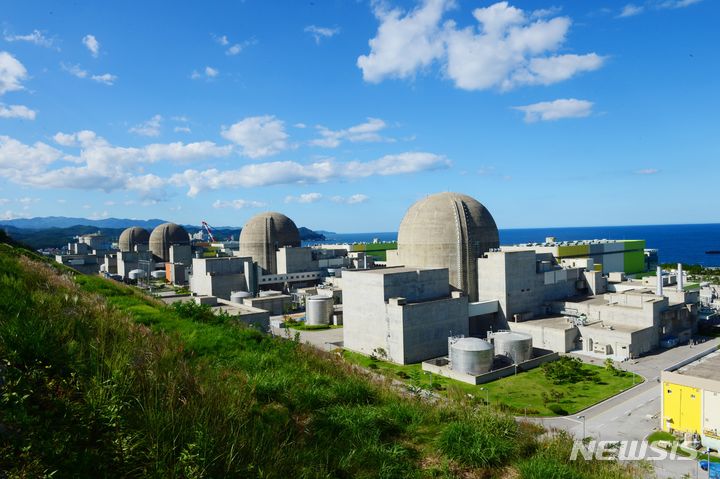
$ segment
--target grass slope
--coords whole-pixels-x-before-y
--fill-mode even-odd
[[[455,398],[471,395],[480,403],[488,399],[492,406],[516,415],[540,416],[552,416],[575,413],[625,390],[642,381],[642,377],[624,372],[617,376],[603,367],[584,364],[582,369],[595,375],[595,380],[575,383],[555,384],[546,377],[540,367],[532,370],[477,386],[422,371],[421,364],[407,365],[400,365],[378,360],[354,352],[346,351],[342,354],[351,362],[377,371],[389,377],[408,381],[414,386],[428,390],[434,390],[444,395]]]
[[[510,417],[463,405],[435,405],[399,396],[393,388],[372,381],[341,359],[237,325],[228,316],[215,316],[206,308],[192,306],[166,307],[134,289],[95,277],[78,276],[31,259],[33,255],[0,244],[0,471],[7,477],[173,477],[333,478],[508,477],[532,478],[545,469],[560,466],[578,478],[627,478],[639,476],[611,462],[567,462],[571,440],[561,434],[541,443],[533,426],[516,424]]]

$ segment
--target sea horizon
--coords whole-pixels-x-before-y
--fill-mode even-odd
[[[499,232],[501,245],[544,242],[546,237],[553,236],[559,241],[603,239],[616,240],[645,240],[647,249],[657,249],[661,263],[681,262],[687,264],[698,264],[710,267],[720,266],[720,255],[706,254],[706,251],[720,250],[720,223],[690,223],[688,224],[659,225],[591,226],[570,227],[500,228]],[[375,239],[381,241],[396,241],[398,232],[388,232],[342,233],[325,233],[326,240],[318,243],[342,242],[347,243],[371,242]]]

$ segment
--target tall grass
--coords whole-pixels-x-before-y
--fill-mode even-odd
[[[400,395],[395,389],[361,374],[337,356],[310,349],[294,341],[270,337],[258,331],[235,324],[229,316],[214,316],[205,307],[191,306],[167,307],[133,289],[95,277],[75,276],[29,259],[10,248],[0,248],[0,472],[10,477],[140,477],[200,478],[207,477],[303,478],[358,477],[362,478],[503,477],[509,464],[543,449],[535,434],[526,433],[509,417],[471,410],[461,405],[429,404]],[[611,477],[631,477],[618,468]]]

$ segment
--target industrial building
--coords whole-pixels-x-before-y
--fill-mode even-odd
[[[108,237],[99,232],[77,236],[76,242],[68,243],[66,247],[67,253],[55,255],[55,261],[59,263],[73,268],[84,274],[94,274],[98,273],[103,262],[104,255],[111,249],[111,243]],[[114,264],[111,263],[109,267],[114,268]]]
[[[659,347],[664,339],[674,338],[677,343],[689,340],[695,330],[698,297],[697,293],[684,291],[682,283],[672,290],[651,289],[642,281],[623,281],[611,282],[594,267],[594,261],[589,258],[563,259],[559,264],[551,253],[537,253],[532,250],[515,250],[511,251],[491,251],[478,261],[479,279],[479,298],[486,300],[498,299],[498,310],[491,322],[495,328],[506,329],[531,334],[537,347],[564,353],[574,351],[622,360],[639,356]],[[659,274],[657,282],[663,282],[663,276]]]
[[[448,269],[444,268],[423,268],[398,267],[384,269],[345,271],[343,277],[344,348],[370,355],[382,351],[388,360],[401,364],[414,363],[448,354],[447,337],[455,335],[468,335],[468,297],[461,291],[451,290]]]
[[[471,302],[477,301],[477,259],[491,249],[499,247],[499,234],[494,219],[487,209],[475,199],[463,194],[446,192],[428,196],[412,205],[405,215],[400,225],[398,235],[398,250],[387,251],[387,265],[428,268],[448,268],[450,284],[455,288],[464,291]]]
[[[447,338],[442,331],[453,329],[453,334],[493,338],[493,332],[506,331],[528,335],[537,350],[560,353],[575,351],[598,357],[622,360],[640,356],[662,346],[670,346],[690,339],[697,327],[698,292],[685,291],[682,272],[641,280],[627,280],[624,273],[636,273],[645,269],[645,241],[592,240],[560,243],[549,237],[546,243],[499,247],[497,226],[487,209],[474,199],[457,193],[440,193],[421,200],[410,207],[400,226],[397,251],[387,251],[387,270],[343,272],[342,282],[345,324],[344,334],[345,348],[371,354],[377,348],[387,351],[389,360],[402,364],[439,358],[448,354]],[[423,309],[420,305],[445,297],[453,299],[455,293],[464,293],[467,307],[463,312]],[[440,291],[440,277],[433,278],[438,284],[426,287],[424,276],[429,278],[431,270],[436,275],[447,274],[448,289]]]
[[[622,272],[628,274],[640,273],[646,270],[645,250],[646,242],[642,240],[609,240],[605,239],[557,242],[554,237],[548,237],[544,243],[530,243],[507,246],[502,246],[501,251],[519,251],[531,249],[538,253],[550,253],[559,261],[572,259],[589,258],[593,260],[594,267],[605,275],[614,272]]]
[[[705,447],[716,451],[720,451],[720,351],[715,351],[674,371],[662,371],[661,376],[662,387],[661,426],[663,431],[687,435],[688,442],[698,441]]]

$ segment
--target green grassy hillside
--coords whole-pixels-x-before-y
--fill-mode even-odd
[[[508,477],[627,478],[639,476],[611,462],[568,462],[569,439],[561,435],[541,443],[536,426],[516,423],[511,417],[457,403],[429,403],[401,395],[391,386],[375,380],[335,355],[321,353],[288,339],[270,337],[258,331],[234,324],[230,317],[213,315],[207,308],[191,305],[167,307],[133,289],[98,277],[79,276],[34,259],[32,254],[0,243],[0,475],[10,477],[165,477],[341,478]],[[561,470],[562,475],[541,475],[550,470]]]

